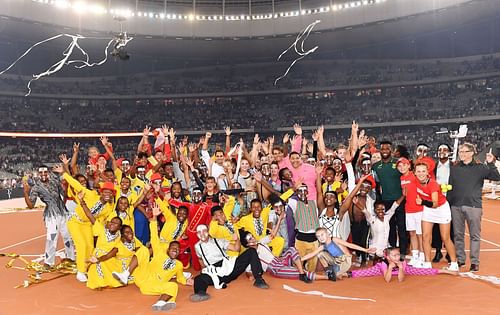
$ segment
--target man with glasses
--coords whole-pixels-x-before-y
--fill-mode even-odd
[[[479,271],[479,262],[481,231],[482,203],[482,189],[484,180],[487,179],[495,181],[500,180],[500,175],[495,166],[496,157],[490,152],[486,154],[486,164],[478,163],[474,158],[476,153],[474,145],[469,143],[465,143],[459,146],[459,156],[460,162],[450,168],[450,172],[449,183],[452,187],[447,196],[450,204],[453,224],[455,245],[457,253],[457,259],[459,266],[464,266],[466,261],[464,238],[466,221],[469,228],[470,240],[470,258],[471,262],[470,271],[472,272]]]
[[[44,266],[47,270],[54,266],[55,261],[58,237],[59,233],[63,237],[66,259],[74,262],[75,256],[75,252],[73,242],[67,228],[67,220],[69,217],[69,213],[64,204],[64,192],[57,176],[49,172],[48,166],[43,165],[38,168],[39,177],[32,182],[23,181],[24,195],[25,202],[30,209],[34,208],[37,198],[46,204],[43,215],[44,222],[47,230],[45,251],[44,258]]]

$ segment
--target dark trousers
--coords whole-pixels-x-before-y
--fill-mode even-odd
[[[135,236],[140,240],[142,244],[146,245],[150,240],[150,233],[149,222],[148,218],[146,218],[142,212],[136,209],[135,208],[134,213],[134,214]],[[153,231],[157,233],[159,232],[155,231]]]
[[[357,222],[353,220],[351,224],[351,228],[352,240],[353,243],[364,248],[367,248],[368,246],[369,226],[366,220],[366,219],[361,220],[363,221]],[[366,261],[367,254],[364,252],[356,251],[357,256],[359,257],[360,255],[362,263],[363,262],[367,262]]]
[[[219,281],[227,284],[234,280],[245,271],[248,265],[250,265],[252,273],[255,279],[259,279],[262,278],[263,271],[261,263],[257,254],[256,250],[252,248],[248,248],[247,250],[237,257],[234,267],[233,271],[228,276],[219,277]],[[208,287],[213,284],[212,278],[208,275],[202,273],[194,278],[194,293],[206,293]]]
[[[399,244],[400,252],[402,256],[406,255],[408,246],[408,238],[406,228],[406,222],[404,206],[405,204],[403,201],[397,208],[394,214],[389,222],[390,222],[389,242],[392,247],[396,247],[397,241],[399,236]],[[384,200],[383,202],[385,206],[386,211],[389,210],[395,201],[393,200],[388,201]]]

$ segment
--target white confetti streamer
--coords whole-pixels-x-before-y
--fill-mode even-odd
[[[124,33],[115,38],[104,38],[86,37],[81,35],[61,34],[43,40],[36,43],[30,47],[10,65],[7,68],[0,72],[0,76],[9,70],[36,47],[42,44],[58,38],[65,37],[71,38],[71,41],[67,48],[63,51],[63,58],[51,66],[45,71],[38,74],[33,74],[33,78],[27,83],[28,93],[24,96],[29,96],[31,93],[31,83],[43,77],[51,75],[61,70],[63,66],[73,64],[78,64],[74,67],[80,69],[86,67],[100,66],[106,62],[108,58],[108,51],[111,45],[115,42],[114,49],[117,50],[126,46],[129,41],[133,39],[133,37],[127,37],[126,33]],[[86,51],[78,44],[78,40],[82,40],[84,39],[109,39],[108,43],[105,47],[104,51],[105,57],[99,62],[90,63],[90,57]],[[84,55],[85,59],[83,60],[69,60],[75,48]]]
[[[459,273],[460,276],[470,278],[476,280],[480,280],[485,281],[491,283],[495,285],[500,285],[500,278],[499,278],[495,276],[484,276],[475,274],[471,272],[462,272],[464,273]]]
[[[295,40],[286,50],[281,53],[277,59],[279,61],[283,55],[287,53],[290,49],[294,48],[295,52],[299,55],[290,65],[287,69],[284,74],[279,77],[274,81],[274,85],[276,85],[278,81],[284,78],[288,74],[290,70],[294,65],[297,62],[304,58],[311,53],[315,52],[319,46],[316,46],[306,51],[304,49],[304,43],[310,34],[315,25],[321,22],[319,19],[310,24],[303,30],[298,34]],[[300,51],[299,49],[300,46]]]
[[[291,287],[287,285],[283,285],[283,289],[290,291],[290,292],[303,294],[320,296],[326,298],[342,300],[346,300],[365,301],[376,302],[376,300],[367,298],[346,297],[342,296],[329,295],[324,293],[320,291],[301,291]]]

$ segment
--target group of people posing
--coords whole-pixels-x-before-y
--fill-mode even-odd
[[[61,163],[51,168],[40,165],[36,179],[24,180],[24,198],[31,209],[39,197],[45,204],[44,217],[47,233],[44,264],[48,270],[55,265],[58,234],[63,237],[67,260],[75,261],[77,270],[76,278],[92,289],[135,284],[143,294],[160,296],[152,310],[165,311],[176,307],[177,283],[193,286],[192,302],[209,300],[208,286],[223,289],[244,272],[256,288],[270,288],[262,276],[265,272],[276,277],[299,280],[308,283],[318,280],[336,281],[343,278],[354,278],[381,275],[388,283],[393,275],[402,281],[406,275],[456,274],[466,262],[464,239],[466,222],[470,233],[470,271],[479,271],[479,262],[483,180],[500,180],[493,153],[488,153],[484,164],[476,160],[474,145],[465,142],[458,149],[458,161],[451,162],[451,148],[446,143],[437,147],[437,160],[432,159],[427,144],[419,144],[411,158],[406,147],[369,137],[353,122],[348,145],[330,149],[325,146],[323,126],[314,131],[310,140],[305,139],[300,125],[293,125],[294,136],[285,135],[279,146],[271,136],[263,141],[255,134],[252,146],[247,146],[242,140],[231,146],[231,128],[225,128],[226,142],[209,152],[211,133],[207,132],[197,143],[190,143],[186,136],[177,142],[175,129],[163,126],[152,131],[146,126],[133,159],[115,157],[113,147],[106,137],[102,137],[103,153],[96,147],[88,147],[88,160],[84,169],[78,167],[79,143],[74,144],[71,159],[64,154],[59,156]],[[443,244],[449,265],[441,269],[432,269],[432,263],[441,261]],[[188,271],[189,267],[199,274],[193,277]],[[149,143],[150,133],[156,138],[154,144]],[[432,258],[432,247],[437,251]]]

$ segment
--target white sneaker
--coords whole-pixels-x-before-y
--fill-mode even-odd
[[[76,277],[76,278],[79,282],[86,283],[88,279],[86,274],[81,272],[77,272]]]
[[[431,262],[423,262],[419,261],[414,265],[413,266],[413,267],[423,269],[427,269],[432,268],[432,266]]]
[[[163,307],[167,304],[167,302],[163,300],[158,300],[157,302],[152,305],[152,310],[155,311],[161,311]]]
[[[152,310],[155,311],[167,311],[176,308],[176,303],[171,301],[167,302],[162,300],[160,300],[155,303],[155,304],[152,305]]]
[[[459,270],[459,267],[457,262],[451,262],[449,265],[449,266],[443,268],[449,271],[456,272],[460,271]]]
[[[126,270],[122,272],[112,272],[113,277],[117,280],[124,285],[126,285],[128,284],[128,280],[130,275],[130,272],[127,270]],[[157,302],[161,302],[161,299],[160,301]]]
[[[412,257],[408,264],[409,265],[414,266],[418,264],[420,262],[418,258],[414,257]]]

